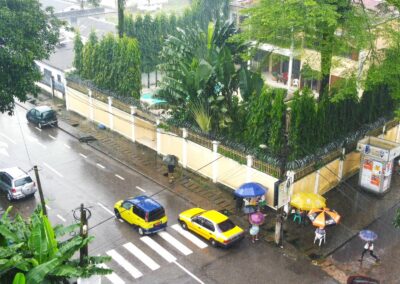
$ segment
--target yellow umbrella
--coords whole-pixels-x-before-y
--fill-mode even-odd
[[[299,192],[300,193],[293,194],[290,203],[292,206],[301,210],[308,210],[306,211],[316,208],[321,208],[326,207],[326,199],[320,195],[318,194],[313,193]]]

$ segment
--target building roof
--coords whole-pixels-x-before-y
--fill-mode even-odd
[[[55,52],[50,55],[49,59],[43,60],[42,62],[50,66],[60,70],[65,71],[71,68],[72,68],[73,59],[74,59],[73,41],[71,41],[66,43],[61,46],[56,47]]]

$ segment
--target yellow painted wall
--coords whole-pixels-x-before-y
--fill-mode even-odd
[[[353,174],[359,169],[360,165],[360,153],[354,151],[346,155],[343,166],[343,178],[347,177]]]
[[[293,187],[293,194],[299,192],[309,192],[313,193],[314,191],[316,175],[316,173],[314,172],[304,177],[299,180],[294,182]]]
[[[191,141],[188,141],[188,145],[187,147],[188,151],[187,153],[188,161],[187,166],[191,169],[202,174],[202,175],[207,177],[212,178],[212,171],[213,152],[210,150]]]
[[[108,109],[108,105],[102,102],[95,100],[93,100],[93,114],[94,112],[93,120],[102,124],[108,127],[110,127]]]
[[[318,193],[322,195],[334,187],[338,184],[338,181],[339,159],[336,159],[324,167],[323,166],[320,170],[319,182]]]
[[[69,109],[85,117],[89,117],[89,109],[88,96],[82,94],[70,88],[67,88],[68,102]]]
[[[120,110],[119,109],[113,108],[113,129],[122,135],[130,139],[132,138],[132,130],[131,115]]]
[[[171,154],[176,156],[179,158],[179,162],[182,162],[183,157],[182,152],[183,154],[183,138],[168,134],[169,133],[162,133],[160,134],[161,138],[161,150],[160,148],[161,154],[166,155]]]
[[[384,139],[396,142],[396,139],[398,130],[398,126],[397,126],[387,131],[384,137]]]

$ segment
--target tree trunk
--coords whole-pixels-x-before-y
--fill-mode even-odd
[[[147,77],[148,81],[147,79],[148,84],[147,82],[147,87],[150,88],[150,72],[148,72],[147,75],[148,79]]]
[[[155,70],[155,85],[157,88],[158,80],[158,73],[156,68]]]
[[[322,37],[320,55],[321,53],[321,63],[320,67],[321,71],[321,83],[319,91],[319,96],[318,100],[321,101],[323,100],[324,96],[328,96],[329,90],[330,73],[332,64],[333,49],[334,41],[334,35],[335,29],[329,28],[323,32]]]

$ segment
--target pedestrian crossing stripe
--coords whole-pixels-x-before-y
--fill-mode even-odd
[[[110,256],[111,256],[113,260],[114,260],[121,266],[136,279],[141,277],[143,274],[131,264],[122,256],[113,249],[112,250],[105,252]]]
[[[153,271],[161,267],[151,258],[147,255],[141,250],[133,244],[130,242],[123,245],[123,246],[137,258],[140,260]]]
[[[105,276],[108,280],[114,284],[125,284],[125,280],[124,282],[115,272],[110,273],[112,274],[106,274]],[[108,266],[102,263],[97,266],[107,269],[111,269]]]
[[[140,239],[152,249],[156,252],[167,261],[170,263],[176,261],[176,258],[170,253],[156,242],[154,240],[147,236],[141,238]]]
[[[198,247],[202,249],[203,249],[209,246],[208,245],[200,239],[189,232],[185,230],[178,224],[174,224],[173,226],[172,224],[172,228],[184,237],[189,240],[193,243]]]
[[[179,241],[168,233],[163,231],[164,232],[159,232],[158,235],[164,239],[166,241],[172,245],[182,253],[185,255],[188,255],[192,253],[192,251],[186,246]]]

